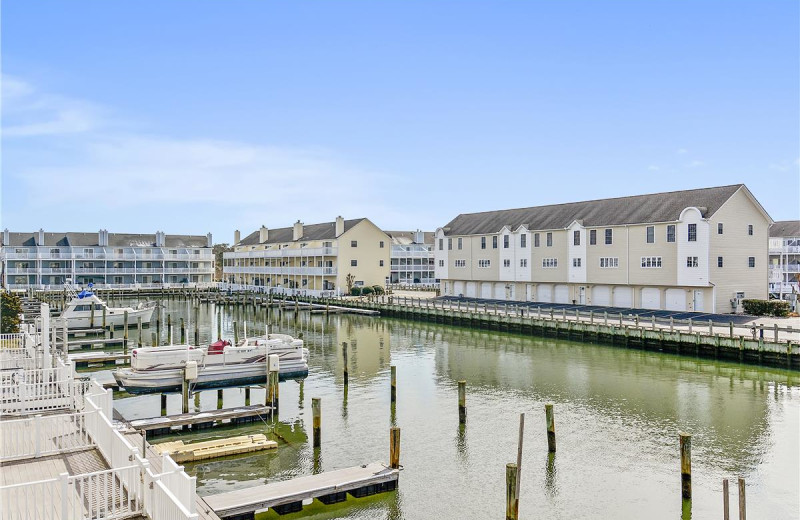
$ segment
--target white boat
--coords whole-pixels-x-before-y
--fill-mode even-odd
[[[279,355],[279,376],[280,380],[303,378],[308,375],[308,351],[303,345],[303,341],[284,334],[271,334],[267,336],[247,338],[235,346],[226,341],[219,341],[207,347],[180,345],[135,348],[131,352],[131,367],[118,369],[113,372],[116,382],[131,394],[178,391],[182,388],[183,369],[188,361],[197,362],[198,376],[192,383],[193,388],[209,388],[266,382],[268,357],[272,354]]]
[[[124,326],[125,315],[127,311],[129,326],[136,324],[139,318],[145,323],[149,323],[156,308],[156,302],[139,303],[136,307],[110,307],[101,299],[90,290],[83,290],[77,294],[69,287],[68,292],[72,297],[62,313],[60,318],[66,318],[68,329],[87,328],[95,328],[103,325],[103,314],[105,308],[105,324],[116,328]]]

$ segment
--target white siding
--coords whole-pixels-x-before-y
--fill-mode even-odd
[[[641,308],[648,309],[661,309],[660,300],[660,289],[656,288],[643,288],[641,291]]]
[[[567,235],[568,255],[567,261],[568,275],[568,281],[574,283],[585,283],[587,279],[587,246],[588,234],[584,228],[577,223],[573,223],[568,229]],[[580,233],[580,245],[574,245],[574,231]],[[575,266],[575,259],[580,259],[580,266]]]
[[[453,282],[453,295],[457,296],[464,295],[465,295],[465,285],[463,281],[457,281]]]
[[[554,293],[555,295],[555,303],[571,303],[569,299],[569,287],[566,285],[556,285]]]
[[[492,285],[494,285],[490,282],[483,282],[481,285],[481,298],[485,298],[488,299],[492,298]]]
[[[448,279],[449,259],[447,244],[448,239],[444,235],[443,230],[439,229],[435,235],[433,249],[434,247],[434,268],[435,278],[442,280]],[[439,240],[443,239],[443,249],[439,251]],[[440,261],[443,261],[443,267],[440,267]]]
[[[684,286],[708,286],[709,278],[709,227],[708,222],[704,220],[699,210],[695,208],[687,208],[682,212],[680,221],[676,224],[677,254],[677,284]],[[688,237],[688,228],[690,224],[696,224],[697,230],[696,241],[689,242]],[[687,267],[687,257],[698,257],[698,267]]]
[[[611,305],[611,292],[610,287],[606,286],[594,286],[592,289],[592,299],[591,304],[594,305],[607,306]]]
[[[552,302],[552,285],[548,284],[539,284],[537,287],[537,296],[536,301],[545,302]]]
[[[467,282],[466,285],[466,291],[465,296],[470,297],[477,297],[477,282]]]
[[[669,310],[676,310],[681,311],[686,310],[686,291],[683,289],[667,289],[665,296],[665,308]]]

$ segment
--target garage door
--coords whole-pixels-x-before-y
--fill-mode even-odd
[[[548,302],[546,303],[552,302],[552,286],[547,284],[539,284],[537,288],[537,296],[536,300],[543,302]]]
[[[481,286],[481,298],[490,299],[492,298],[492,283],[490,282],[484,282]]]
[[[496,283],[494,289],[494,298],[498,299],[511,300],[513,299],[513,288],[512,284],[500,283]]]
[[[665,297],[665,303],[666,309],[671,310],[682,311],[686,310],[686,292],[681,289],[667,289]]]
[[[465,287],[464,282],[462,281],[456,281],[453,285],[453,293],[455,296],[459,296],[464,295]]]
[[[567,285],[556,285],[555,288],[555,303],[570,303],[569,298],[569,289]]]
[[[609,287],[605,286],[596,286],[592,288],[592,305],[607,306],[611,305],[611,292]]]
[[[629,308],[633,306],[633,289],[628,287],[617,287],[613,289],[613,305],[616,307],[620,307]]]
[[[656,288],[643,288],[641,292],[641,307],[647,309],[660,309],[660,290]]]
[[[467,282],[466,285],[466,296],[469,297],[477,297],[477,283],[475,282]]]

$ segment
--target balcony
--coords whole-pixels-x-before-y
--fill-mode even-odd
[[[256,274],[279,275],[297,275],[320,276],[335,276],[337,273],[337,267],[269,267],[257,266],[235,267],[225,266],[222,271],[226,274]]]
[[[223,257],[226,259],[233,258],[281,258],[300,257],[323,256],[334,256],[338,255],[338,248],[334,247],[326,248],[287,248],[277,249],[235,252],[224,253]]]
[[[8,275],[27,274],[36,274],[38,270],[34,267],[22,268],[18,268],[8,268],[6,272]]]

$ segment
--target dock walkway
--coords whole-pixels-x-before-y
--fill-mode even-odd
[[[211,426],[215,423],[223,421],[241,422],[257,420],[261,417],[267,417],[272,411],[271,407],[262,405],[254,405],[233,408],[210,410],[202,412],[192,412],[127,421],[131,428],[138,431],[142,430],[150,431],[154,434],[165,433],[174,426],[191,426],[195,428],[202,428]]]
[[[208,505],[224,520],[252,520],[256,512],[269,508],[275,509],[279,514],[301,511],[303,500],[316,498],[326,504],[330,504],[345,501],[347,493],[358,498],[378,493],[395,490],[399,479],[399,470],[390,468],[381,463],[375,463],[295,478],[287,481],[278,482],[211,495],[205,498]]]

